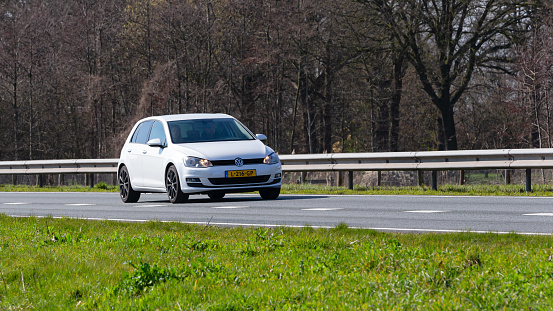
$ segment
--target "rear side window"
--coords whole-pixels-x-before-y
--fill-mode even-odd
[[[140,127],[141,127],[142,123],[140,124],[139,124],[134,132],[130,142],[132,143],[136,143],[136,141]]]
[[[154,121],[150,120],[152,121],[146,121],[140,124],[133,135],[131,142],[136,143],[145,144],[147,143],[150,132],[150,130]]]

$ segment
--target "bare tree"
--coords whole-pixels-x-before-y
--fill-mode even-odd
[[[364,74],[369,91],[370,119],[373,124],[371,132],[373,140],[371,151],[398,151],[399,147],[400,119],[400,107],[403,91],[403,81],[408,65],[407,61],[406,48],[396,43],[391,33],[384,30],[377,15],[367,6],[365,10],[359,9],[353,17],[345,21],[350,25],[349,32],[356,45],[362,52],[357,59],[360,69]]]
[[[531,123],[530,145],[536,148],[547,147],[551,147],[551,109],[550,104],[553,87],[553,46],[551,43],[550,36],[553,25],[550,12],[544,11],[543,15],[535,17],[528,39],[525,45],[515,49],[518,57],[517,70],[515,91],[519,100],[521,101],[521,106],[527,109],[527,114]]]
[[[10,99],[10,113],[2,113],[2,116],[11,115],[11,122],[12,126],[11,131],[12,136],[10,146],[12,146],[13,158],[19,160],[20,138],[20,116],[22,91],[21,86],[22,80],[25,75],[24,69],[22,65],[22,41],[25,36],[26,23],[28,22],[25,18],[26,7],[18,5],[12,1],[2,5],[2,9],[0,17],[0,32],[4,34],[0,39],[0,77],[3,82],[1,86],[6,97]]]
[[[335,96],[338,91],[335,86],[340,78],[340,74],[360,52],[351,43],[350,38],[347,34],[347,24],[343,21],[349,17],[347,13],[349,9],[349,1],[339,1],[322,3],[315,1],[302,1],[298,3],[295,19],[291,20],[293,24],[288,34],[291,45],[289,59],[294,69],[289,77],[296,88],[296,99],[303,104],[304,132],[308,152],[332,152],[333,141],[336,131],[338,101]]]
[[[533,8],[520,0],[387,1],[383,0],[239,0],[235,1],[85,0],[62,1],[46,0],[0,1],[0,127],[0,159],[100,157],[116,156],[134,121],[147,115],[198,112],[223,112],[235,115],[255,131],[267,134],[270,145],[282,153],[358,151],[457,148],[457,126],[461,145],[470,147],[530,145],[532,134],[516,129],[526,122],[534,124],[534,141],[549,146],[553,123],[549,91],[550,87],[548,28],[543,28],[543,36],[527,25]],[[518,84],[497,73],[519,69]],[[528,44],[513,51],[514,42],[522,35],[530,37]],[[518,86],[519,93],[510,93],[500,89],[509,84]],[[518,67],[510,64],[513,55],[521,58]],[[479,83],[490,88],[475,88]]]
[[[417,72],[422,87],[441,114],[444,148],[452,151],[458,148],[455,126],[455,105],[469,86],[475,70],[508,71],[508,51],[520,36],[520,32],[526,29],[526,25],[532,6],[525,0],[470,0],[466,1],[450,0],[439,1],[407,0],[396,1],[377,0],[362,2],[379,12],[382,19],[382,25],[391,31],[397,44],[409,50],[408,57]]]

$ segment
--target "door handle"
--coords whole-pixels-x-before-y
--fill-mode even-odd
[[[128,149],[127,151],[128,153],[132,152],[132,149]]]
[[[143,150],[142,153],[145,154],[147,153],[147,150]]]

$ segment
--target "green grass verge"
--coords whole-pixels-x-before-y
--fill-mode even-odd
[[[153,222],[143,224],[44,218],[11,218],[0,214],[0,309],[6,310],[337,310],[448,310],[549,309],[553,302],[553,237],[465,233],[455,234],[399,234],[349,229],[343,224],[333,229],[291,228],[227,228]]]
[[[487,184],[483,185],[445,185],[439,186],[437,192],[426,186],[422,187],[375,187],[371,188],[359,186],[355,186],[353,190],[350,190],[345,187],[335,187],[319,185],[303,184],[283,184],[281,194],[324,194],[347,195],[476,195],[517,196],[553,196],[553,185],[532,185],[532,192],[525,192],[525,185],[491,185]],[[94,187],[82,186],[65,186],[61,187],[53,186],[38,187],[19,185],[0,185],[0,192],[4,191],[17,192],[118,192],[118,187],[100,183]]]

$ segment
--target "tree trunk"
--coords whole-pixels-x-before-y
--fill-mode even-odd
[[[19,152],[19,133],[18,135],[19,127],[19,112],[18,95],[19,97],[18,90],[18,81],[19,73],[18,75],[19,68],[17,62],[14,63],[14,68],[13,73],[14,71],[12,87],[13,93],[13,103],[12,101],[13,109],[13,127],[14,133],[13,131],[14,147],[14,158],[16,161],[19,160],[18,154]],[[17,58],[17,51],[16,56]]]
[[[325,105],[324,109],[324,150],[328,153],[332,153],[332,112],[331,103],[327,102],[323,104]]]
[[[458,149],[454,117],[453,104],[452,106],[448,99],[442,99],[442,103],[439,107],[441,112],[442,118],[443,131],[444,135],[443,138],[443,142],[447,150],[456,150]]]
[[[377,125],[375,134],[376,134],[375,140],[376,146],[376,151],[388,151],[388,143],[390,139],[389,137],[390,131],[390,109],[388,101],[383,102],[385,103],[381,103],[377,107]]]
[[[298,67],[297,78],[297,88],[295,96],[294,106],[293,110],[292,125],[290,141],[290,153],[294,153],[295,149],[294,147],[295,137],[296,119],[298,107],[298,103],[300,99],[301,93],[301,78],[302,68],[302,64],[301,60]]]
[[[306,115],[305,116],[305,131],[307,135],[308,151],[312,154],[318,152],[318,140],[316,128],[315,112],[315,108],[309,93],[309,84],[308,86],[309,81],[306,74],[305,79],[304,96],[302,96],[302,101],[304,102]]]
[[[399,150],[399,142],[400,120],[400,104],[402,96],[404,69],[404,63],[405,55],[401,50],[395,59],[394,58],[392,97],[391,95],[390,110],[390,123],[389,146],[389,151],[396,152]]]
[[[19,109],[17,99],[18,94],[17,91],[17,79],[15,79],[13,85],[13,107],[14,111],[13,116],[14,144],[14,158],[16,161],[20,158],[18,156],[19,146],[19,137],[18,133],[19,125]],[[17,77],[17,74],[14,76]]]

